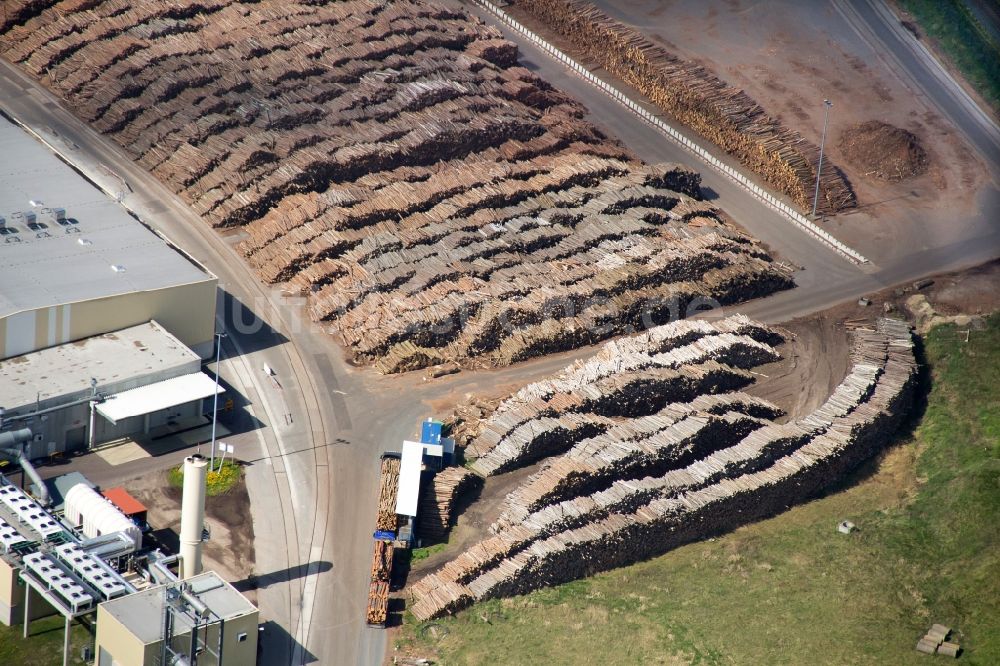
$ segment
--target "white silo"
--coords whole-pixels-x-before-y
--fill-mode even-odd
[[[185,579],[201,573],[202,538],[204,526],[204,516],[208,461],[198,453],[186,458],[184,464],[180,546],[180,578]]]

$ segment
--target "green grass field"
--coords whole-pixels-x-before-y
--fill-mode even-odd
[[[409,616],[396,641],[399,649],[446,664],[923,664],[945,660],[915,653],[916,640],[936,621],[953,627],[964,650],[960,664],[1000,664],[1000,395],[995,381],[1000,375],[1000,316],[993,316],[986,331],[972,331],[968,344],[953,326],[937,327],[924,342],[932,379],[925,412],[915,430],[829,495],[718,539],[692,544],[646,562],[522,597],[479,604],[453,618],[421,624]],[[860,528],[849,536],[837,533],[836,525],[848,518]]]
[[[27,639],[22,638],[22,626],[9,627],[0,625],[0,664],[7,666],[53,666],[62,664],[62,652],[64,633],[64,621],[61,615],[34,620],[31,625],[31,636]],[[75,621],[71,631],[70,664],[77,665],[86,663],[80,658],[82,647],[93,644],[93,639],[85,628]]]
[[[961,0],[898,0],[899,4],[914,16],[920,26],[941,48],[966,79],[985,99],[995,111],[1000,111],[1000,46],[995,43],[964,6]]]

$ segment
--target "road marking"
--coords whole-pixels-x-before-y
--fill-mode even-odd
[[[294,649],[292,661],[293,666],[304,664],[304,646],[309,633],[313,610],[315,593],[318,582],[319,568],[323,547],[314,545],[310,552],[310,559],[308,566],[300,604],[300,617],[295,636]]]

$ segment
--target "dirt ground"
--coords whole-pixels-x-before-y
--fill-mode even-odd
[[[843,170],[857,193],[859,207],[821,223],[837,237],[868,256],[884,261],[916,250],[940,246],[957,237],[963,224],[983,226],[978,194],[992,182],[990,172],[957,130],[934,110],[886,62],[851,30],[829,3],[778,0],[709,2],[698,0],[598,0],[593,3],[610,16],[639,30],[649,39],[680,56],[703,65],[725,81],[744,90],[770,114],[818,145],[824,122],[824,97],[832,100],[825,154]],[[838,146],[841,135],[852,126],[875,119],[914,133],[929,156],[925,174],[890,183],[854,168]],[[510,13],[572,53],[571,48],[517,8],[509,7]]]
[[[248,582],[254,572],[254,536],[245,481],[241,481],[226,494],[206,498],[206,526],[211,534],[203,549],[203,567],[207,570],[214,570],[244,593],[256,605],[256,592]],[[162,471],[128,480],[122,485],[148,509],[147,521],[153,527],[155,536],[165,551],[175,552],[179,542],[181,507],[181,490],[169,485],[166,472]]]

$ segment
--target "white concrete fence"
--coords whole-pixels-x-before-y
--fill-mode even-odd
[[[711,155],[706,149],[689,139],[674,128],[642,107],[619,90],[593,74],[583,66],[518,22],[497,6],[486,0],[474,0],[477,4],[494,15],[511,29],[523,36],[541,49],[617,101],[672,140],[746,190],[806,232],[833,249],[850,261],[860,264],[869,262],[864,256],[842,243],[787,204],[753,182],[742,173]]]

